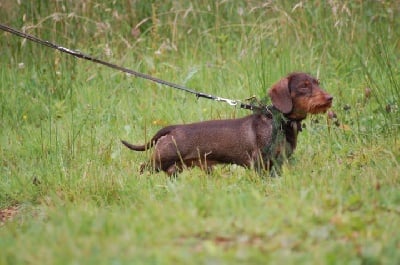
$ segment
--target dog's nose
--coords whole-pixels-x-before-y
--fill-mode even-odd
[[[326,96],[326,100],[330,102],[334,101],[333,100],[333,96],[332,96],[328,94]]]

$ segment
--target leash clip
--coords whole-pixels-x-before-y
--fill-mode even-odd
[[[230,105],[233,106],[237,106],[238,102],[237,100],[226,99],[225,101]]]
[[[214,99],[217,101],[222,101],[227,103],[232,106],[236,106],[238,103],[238,101],[236,100],[229,99],[225,98],[217,97]]]

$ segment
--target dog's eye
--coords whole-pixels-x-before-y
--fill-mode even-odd
[[[304,83],[302,86],[297,89],[297,93],[300,95],[305,95],[309,93],[311,88],[310,89],[309,85]]]

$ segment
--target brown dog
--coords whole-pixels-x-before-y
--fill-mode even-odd
[[[144,145],[134,145],[122,140],[122,144],[135,151],[144,151],[156,145],[149,165],[157,171],[162,170],[169,175],[177,174],[185,167],[198,166],[206,170],[210,170],[212,166],[219,163],[230,164],[235,164],[246,167],[253,167],[259,170],[263,168],[269,170],[273,164],[279,164],[291,155],[296,146],[298,132],[301,131],[301,121],[306,118],[308,113],[313,114],[325,112],[331,106],[333,97],[321,89],[317,80],[308,74],[302,73],[292,73],[278,82],[270,89],[269,93],[273,106],[264,108],[265,110],[239,119],[213,120],[183,125],[172,125],[159,130],[151,140]]]

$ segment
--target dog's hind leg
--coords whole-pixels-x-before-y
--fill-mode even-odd
[[[164,169],[163,170],[169,175],[167,176],[174,177],[176,178],[180,172],[182,172],[183,169],[182,166],[179,165],[175,163],[173,164],[168,167]]]

